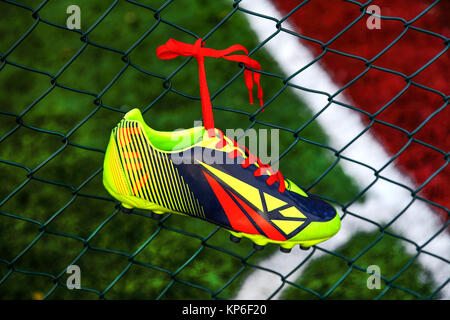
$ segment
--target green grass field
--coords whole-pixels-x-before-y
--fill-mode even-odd
[[[430,295],[433,291],[431,274],[420,267],[417,263],[413,263],[404,273],[400,273],[403,267],[410,264],[413,256],[406,253],[400,242],[392,236],[386,235],[380,238],[380,232],[372,233],[358,233],[353,237],[351,242],[338,249],[335,254],[342,256],[327,255],[312,262],[293,286],[288,287],[281,299],[312,299],[319,295],[332,299],[375,299],[383,292],[382,299],[416,299],[416,296],[404,290],[408,289],[424,296]],[[367,280],[370,274],[365,270],[374,263],[378,266],[383,277],[388,279],[395,277],[394,285],[388,288],[383,280],[380,280],[380,289],[375,288],[370,290],[367,287]],[[353,264],[347,263],[355,257],[359,257]],[[366,252],[366,248],[375,242],[377,243]],[[341,283],[341,278],[348,273],[345,279]]]
[[[233,298],[246,274],[253,269],[246,263],[255,263],[278,248],[272,247],[256,254],[247,240],[237,246],[228,240],[228,233],[200,220],[171,215],[159,224],[144,211],[129,215],[115,211],[115,203],[103,188],[100,170],[110,131],[128,109],[138,107],[145,111],[144,118],[149,125],[158,130],[169,130],[191,127],[201,116],[196,61],[192,60],[171,78],[171,91],[164,86],[164,78],[170,75],[188,59],[183,58],[167,61],[156,59],[156,48],[170,38],[193,43],[196,37],[208,36],[206,46],[219,49],[238,43],[251,50],[259,44],[240,11],[225,19],[233,9],[230,1],[175,1],[163,9],[158,21],[150,10],[122,1],[89,33],[87,47],[78,34],[39,22],[35,28],[7,57],[6,61],[49,73],[32,72],[10,64],[0,65],[0,175],[3,182],[0,186],[0,299],[62,298],[185,299]],[[298,184],[339,204],[350,202],[359,192],[352,178],[345,175],[339,165],[333,167],[333,152],[300,140],[280,161],[280,171]],[[223,90],[221,90],[241,69],[232,62],[210,59],[206,63],[208,82],[214,105],[216,126],[224,130],[228,128],[247,128],[253,123],[248,115],[256,111],[256,105],[250,105],[242,73]],[[266,101],[273,100],[256,118],[260,122],[295,130],[308,121],[313,115],[289,89],[284,90],[281,78],[263,75],[261,80]],[[30,11],[0,2],[0,54],[4,54],[35,22]],[[61,1],[47,3],[38,13],[41,18],[65,26],[67,5],[79,4],[82,14],[82,31],[87,31],[110,5],[104,1]],[[298,281],[303,285],[319,292],[331,287],[348,267],[342,259],[327,256],[313,262]],[[400,269],[408,259],[397,239],[379,242],[364,258],[363,266],[373,260],[389,269]],[[330,296],[334,298],[371,298],[375,294],[363,288],[367,274],[355,272]],[[71,290],[55,285],[52,275],[65,285],[65,268],[74,261],[82,268],[82,290]],[[314,121],[300,133],[301,138],[327,145],[327,138]],[[251,57],[260,62],[265,72],[281,74],[278,66],[264,50],[257,50]],[[373,235],[361,235],[341,250],[343,255],[354,256]],[[419,266],[404,281],[414,284],[412,288],[428,293],[432,287],[427,277],[424,283],[418,281]],[[280,135],[280,153],[290,147],[296,138],[289,131],[281,130]],[[285,298],[315,298],[310,294],[294,287],[286,292]],[[132,65],[127,66],[121,57],[127,50]],[[409,298],[407,293],[399,290],[392,298]],[[145,1],[157,9],[164,1]],[[95,104],[95,97],[102,92],[101,107]],[[328,168],[332,168],[321,181],[313,183]],[[37,1],[18,1],[34,8]],[[153,25],[154,29],[142,41],[137,42]],[[253,128],[269,128],[258,122]],[[56,86],[50,80],[57,73]],[[17,189],[7,202],[2,201]],[[220,28],[212,29],[223,20]],[[173,24],[190,31],[175,28]],[[122,71],[117,80],[111,81]]]

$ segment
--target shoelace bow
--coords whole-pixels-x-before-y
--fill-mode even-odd
[[[173,59],[179,56],[191,56],[197,59],[199,67],[199,76],[200,92],[204,125],[210,137],[215,137],[215,129],[211,101],[207,83],[204,62],[205,57],[221,58],[232,61],[243,63],[246,67],[257,70],[261,70],[260,64],[256,61],[247,56],[248,52],[246,48],[241,45],[235,45],[223,50],[218,50],[202,47],[202,39],[198,39],[194,45],[181,42],[170,38],[165,45],[162,45],[157,48],[157,57],[161,59]],[[234,145],[235,149],[227,154],[231,157],[236,158],[240,152],[243,156],[247,155],[247,157],[241,165],[245,168],[256,162],[259,167],[254,171],[254,176],[261,176],[265,171],[269,171],[270,175],[266,181],[269,186],[278,181],[279,183],[279,191],[284,193],[285,189],[284,178],[279,171],[274,171],[269,165],[264,164],[245,147],[241,146],[234,140]],[[250,104],[253,104],[253,98],[252,91],[254,81],[257,86],[257,96],[262,107],[263,105],[263,91],[260,85],[260,74],[248,69],[244,69],[245,82],[249,92],[249,96]],[[228,143],[221,131],[218,130],[221,140],[217,145],[218,148],[224,148]],[[243,51],[246,55],[238,54],[230,55],[237,51]],[[238,148],[245,150],[246,154],[243,154]]]

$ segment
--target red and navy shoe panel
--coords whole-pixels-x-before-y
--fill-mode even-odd
[[[334,218],[336,214],[335,209],[327,203],[310,195],[306,197],[286,189],[284,193],[279,193],[278,182],[271,185],[266,184],[267,175],[255,177],[253,173],[257,168],[254,164],[244,169],[240,164],[243,159],[239,157],[235,159],[234,163],[230,163],[226,153],[218,150],[208,150],[214,159],[223,159],[221,163],[208,164],[208,159],[198,159],[195,155],[203,155],[204,148],[194,147],[191,153],[191,159],[185,159],[185,163],[175,165],[205,210],[205,219],[235,231],[251,234],[262,234],[274,240],[283,241],[294,236],[302,230],[312,221],[328,221]],[[280,221],[298,221],[298,229],[285,231],[271,220]],[[185,156],[177,153],[177,157]]]

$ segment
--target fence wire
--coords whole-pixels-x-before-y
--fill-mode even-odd
[[[313,297],[325,299],[355,270],[366,274],[366,268],[358,265],[358,258],[366,253],[384,237],[389,236],[416,247],[417,253],[392,277],[380,276],[386,287],[375,298],[381,298],[391,289],[401,290],[416,298],[427,299],[436,297],[449,281],[439,284],[431,294],[424,296],[406,287],[396,284],[395,280],[408,270],[419,255],[429,255],[448,264],[448,260],[429,251],[424,247],[445,231],[449,224],[447,218],[436,233],[421,245],[388,229],[415,201],[424,202],[429,206],[444,211],[448,217],[450,211],[443,206],[419,195],[420,191],[447,166],[449,159],[447,152],[416,138],[417,134],[428,121],[444,110],[448,102],[448,96],[444,93],[417,83],[413,78],[449,49],[449,40],[441,34],[411,25],[414,21],[427,12],[429,8],[414,18],[408,21],[400,17],[380,16],[381,20],[396,20],[404,23],[404,32],[371,60],[330,48],[330,44],[360,20],[368,17],[367,7],[374,1],[363,3],[348,0],[360,14],[356,20],[350,22],[327,43],[283,28],[283,22],[310,1],[303,1],[281,20],[244,9],[240,6],[240,1],[229,2],[227,12],[221,14],[222,19],[205,34],[198,34],[185,25],[181,26],[170,20],[170,15],[164,15],[168,8],[178,6],[178,1],[171,0],[152,7],[144,1],[111,1],[110,5],[86,31],[68,29],[65,25],[59,24],[42,17],[40,13],[55,3],[47,0],[32,6],[17,1],[3,0],[3,5],[12,6],[29,14],[29,28],[5,51],[0,53],[0,78],[4,69],[11,68],[45,77],[49,87],[19,112],[12,112],[7,106],[1,105],[0,118],[16,121],[14,127],[0,137],[0,146],[6,145],[22,130],[28,130],[39,136],[46,135],[59,138],[60,146],[43,161],[35,166],[0,158],[1,172],[6,175],[6,168],[20,169],[22,179],[16,187],[10,189],[0,203],[0,217],[1,221],[20,220],[35,232],[28,243],[11,259],[0,251],[0,263],[3,267],[0,282],[0,288],[9,284],[14,275],[39,278],[51,286],[40,298],[51,298],[57,289],[66,289],[66,266],[56,274],[21,268],[18,262],[46,237],[51,236],[51,241],[74,240],[82,246],[79,252],[69,258],[67,265],[77,264],[85,255],[94,252],[117,256],[123,262],[123,267],[105,287],[100,288],[83,284],[80,290],[97,295],[102,299],[108,298],[108,294],[118,283],[126,281],[137,265],[165,275],[169,280],[156,298],[161,300],[174,285],[184,285],[202,291],[211,298],[219,300],[221,293],[240,277],[252,270],[260,269],[280,277],[280,286],[269,298],[273,297],[286,285],[308,293]],[[80,183],[69,184],[39,176],[39,172],[54,161],[59,161],[66,149],[71,148],[90,154],[103,155],[105,150],[76,142],[74,138],[87,122],[96,121],[95,115],[102,112],[114,114],[120,117],[127,111],[119,107],[105,104],[103,98],[128,70],[134,70],[143,78],[157,78],[163,83],[163,90],[159,96],[142,109],[144,116],[152,107],[159,108],[157,112],[172,112],[159,107],[158,103],[168,94],[174,94],[199,104],[199,97],[188,94],[173,86],[173,79],[186,69],[192,59],[180,60],[177,68],[167,76],[155,70],[150,71],[143,65],[133,61],[132,55],[149,36],[164,27],[184,34],[193,40],[200,38],[207,42],[212,35],[237,14],[257,16],[274,22],[273,34],[252,49],[249,56],[263,50],[269,40],[284,32],[305,41],[312,41],[320,45],[322,50],[362,61],[370,68],[403,77],[407,84],[435,93],[442,97],[442,105],[413,131],[379,120],[376,116],[390,105],[388,104],[373,114],[351,105],[344,105],[334,98],[353,82],[341,87],[337,93],[314,92],[326,96],[330,102],[352,109],[369,117],[368,129],[377,124],[399,130],[409,137],[408,145],[414,142],[441,154],[445,164],[414,189],[383,176],[381,172],[384,168],[378,169],[345,156],[342,150],[304,138],[301,134],[310,122],[296,130],[258,119],[262,108],[249,112],[240,112],[239,116],[247,119],[250,128],[258,124],[279,129],[292,137],[290,145],[280,152],[284,161],[295,161],[288,158],[299,142],[329,151],[334,155],[333,165],[317,176],[308,189],[312,188],[328,175],[339,162],[348,161],[371,170],[375,176],[374,182],[361,191],[350,201],[343,203],[334,199],[327,199],[337,205],[343,214],[342,223],[350,216],[367,221],[378,228],[378,237],[353,258],[316,246],[290,274],[284,274],[264,268],[251,260],[256,253],[252,248],[244,255],[210,241],[221,229],[216,227],[206,235],[186,231],[168,223],[172,215],[167,215],[160,221],[155,221],[149,213],[136,210],[128,216],[150,221],[158,225],[144,242],[126,252],[92,244],[95,238],[104,231],[106,225],[126,214],[118,210],[114,199],[85,192],[87,184],[103,175],[101,166],[86,179]],[[79,49],[55,72],[28,66],[14,60],[11,55],[43,25],[79,36]],[[412,29],[435,37],[445,42],[445,49],[409,76],[388,68],[377,66],[377,59],[403,37],[407,31]],[[92,110],[68,131],[53,130],[28,123],[24,118],[56,89],[70,91],[77,97],[89,98]],[[95,42],[90,36],[116,8],[120,2],[125,2],[138,10],[148,11],[154,19],[146,30],[125,51],[114,47],[114,43],[106,45]],[[383,225],[348,210],[349,206],[362,198],[377,180],[383,180],[410,191],[411,199],[402,211],[395,214],[392,221]],[[113,53],[118,70],[100,90],[86,90],[64,84],[59,78],[81,59],[83,52],[93,47]],[[70,199],[46,219],[35,219],[4,209],[9,201],[18,196],[22,189],[32,183],[52,186],[59,190],[72,193]],[[288,279],[291,273],[303,266],[308,259],[312,259],[316,250],[344,261],[349,267],[327,292],[321,293]],[[179,274],[207,249],[230,256],[238,261],[241,267],[216,289],[206,286],[199,281],[182,279]],[[141,261],[138,254],[154,244],[158,234],[172,232],[198,241],[198,249],[175,270],[151,261]],[[85,237],[52,229],[52,223],[64,215],[67,209],[80,199],[86,203],[84,210],[89,211],[89,203],[95,201],[110,209],[110,215],[100,221],[94,219],[90,228],[95,230]],[[282,82],[283,90],[308,91],[293,84],[289,81],[303,70],[290,75],[277,74],[265,71],[262,64],[262,74]],[[241,64],[232,79],[212,95],[213,100],[222,92],[227,92],[228,87],[244,72]],[[17,238],[26,236],[10,230],[10,234],[2,234],[2,242],[7,244]],[[277,96],[266,100],[264,107],[268,113],[273,112],[269,105],[277,105]],[[215,109],[225,113],[237,110],[214,105]],[[407,146],[391,157],[390,162],[396,161]],[[84,61],[88,68],[95,68],[95,62]],[[13,185],[2,177],[2,182],[6,187]],[[6,88],[1,88],[1,95],[7,95]],[[310,65],[322,59],[320,54]],[[73,163],[72,172],[80,169]],[[83,75],[79,75],[78,82],[83,83]],[[352,144],[361,136],[356,136],[348,145]],[[150,59],[156,59],[153,53],[149,53]],[[110,132],[105,131],[103,136],[108,137]],[[145,281],[157,281],[155,277]],[[58,198],[58,192],[52,196]]]

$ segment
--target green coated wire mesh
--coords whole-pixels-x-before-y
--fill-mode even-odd
[[[378,123],[406,132],[410,141],[439,152],[445,163],[415,190],[384,177],[380,170],[350,158],[328,144],[314,120],[316,116],[305,109],[300,117],[288,101],[295,99],[290,91],[306,90],[289,82],[297,74],[283,75],[264,51],[266,43],[281,32],[304,39],[302,35],[283,28],[283,22],[309,1],[300,4],[281,20],[244,9],[239,1],[219,1],[206,4],[199,1],[137,1],[15,1],[3,0],[0,4],[0,91],[0,175],[2,179],[0,190],[0,297],[5,298],[203,298],[221,299],[233,297],[250,271],[258,269],[279,276],[280,285],[268,298],[274,297],[283,287],[287,286],[312,298],[330,298],[354,272],[367,279],[366,268],[359,263],[361,257],[388,238],[405,242],[415,247],[417,254],[405,258],[391,275],[380,275],[385,287],[372,298],[389,297],[390,292],[399,292],[409,298],[437,298],[449,280],[421,292],[397,280],[412,270],[419,255],[429,255],[449,265],[449,261],[427,250],[426,245],[446,231],[450,220],[444,220],[441,228],[421,245],[391,230],[390,225],[402,215],[414,201],[424,202],[448,215],[448,209],[420,195],[420,191],[445,168],[449,160],[447,152],[417,139],[416,134],[433,116],[428,117],[416,130],[410,132],[377,119],[375,115],[350,105],[344,106],[371,117],[366,129]],[[278,128],[282,134],[281,166],[286,165],[287,172],[295,172],[295,157],[309,149],[315,150],[311,157],[328,158],[300,182],[305,188],[340,207],[343,225],[349,217],[368,220],[347,208],[361,200],[372,184],[361,190],[340,169],[340,162],[347,161],[367,167],[380,180],[395,184],[411,193],[411,201],[386,224],[371,221],[378,229],[371,239],[355,254],[326,250],[318,244],[288,275],[261,267],[258,262],[272,250],[257,254],[248,243],[238,247],[229,244],[225,233],[219,228],[169,215],[156,222],[148,212],[136,210],[129,214],[118,211],[116,202],[101,187],[102,162],[109,131],[132,105],[140,106],[146,120],[172,130],[200,118],[200,101],[197,91],[195,63],[191,58],[157,62],[154,49],[171,38],[192,43],[201,37],[209,47],[220,49],[241,42],[262,65],[262,84],[265,91],[265,110],[229,107],[247,101],[246,91],[241,87],[244,66],[218,62],[207,62],[208,78],[216,118],[220,117],[227,127],[262,128]],[[343,263],[342,271],[323,292],[287,277],[300,268],[319,251]],[[259,43],[244,27],[246,14],[274,21],[273,34]],[[376,56],[372,60],[327,48],[329,44],[313,39],[325,49],[360,60],[381,71],[402,76],[408,82],[441,96],[444,104],[433,115],[443,112],[448,102],[446,94],[424,86],[393,70],[376,66]],[[422,71],[449,48],[449,40],[438,33],[413,26],[403,18],[380,16],[382,20],[398,19],[404,23],[405,32],[410,29],[435,36],[445,43],[445,49],[418,70]],[[70,30],[65,24],[66,8],[73,3],[81,6],[82,28]],[[68,265],[80,265],[82,272],[82,285],[80,290],[68,290],[66,281]],[[368,17],[367,8],[371,2],[348,1],[360,14],[357,19],[348,21],[336,38],[358,21]],[[338,93],[319,92],[332,101]],[[340,184],[348,185],[347,194],[334,187]],[[404,34],[387,45],[385,51],[402,38]],[[402,150],[390,158],[396,161]],[[216,72],[221,74],[220,81],[214,79]]]

